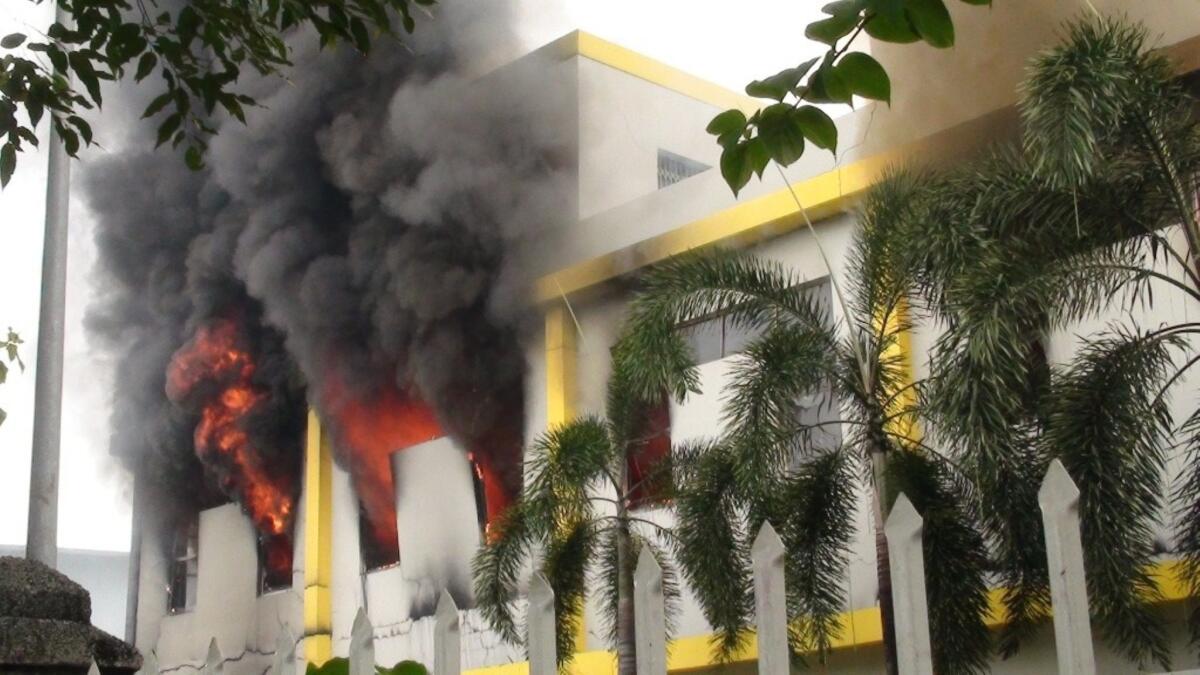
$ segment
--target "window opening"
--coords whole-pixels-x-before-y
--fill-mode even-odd
[[[168,586],[168,608],[171,613],[190,612],[196,605],[198,574],[198,516],[193,514],[177,524],[171,535]]]

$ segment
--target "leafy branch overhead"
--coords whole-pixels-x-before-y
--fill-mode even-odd
[[[882,65],[867,53],[848,51],[862,32],[879,41],[897,43],[924,41],[933,47],[946,48],[954,45],[954,25],[943,0],[837,0],[821,8],[828,17],[807,25],[805,36],[828,46],[826,54],[749,84],[744,89],[749,96],[775,101],[750,115],[739,109],[726,110],[714,118],[706,128],[723,148],[720,164],[722,176],[736,195],[755,174],[760,178],[770,160],[787,167],[803,156],[807,142],[834,153],[837,147],[837,129],[831,117],[816,104],[852,104],[853,96],[891,103],[891,80]],[[991,0],[961,0],[971,5],[989,5]]]
[[[210,121],[220,111],[245,122],[244,108],[255,105],[255,99],[235,87],[246,68],[263,75],[277,75],[290,65],[289,48],[282,35],[298,27],[312,26],[323,47],[346,41],[362,52],[369,51],[373,37],[397,35],[397,22],[407,33],[415,30],[414,8],[434,5],[436,0],[266,0],[250,3],[237,0],[192,0],[177,11],[162,11],[154,0],[58,0],[60,15],[68,16],[73,27],[57,21],[41,39],[32,40],[24,33],[12,33],[0,39],[0,188],[10,181],[25,143],[38,146],[35,130],[47,113],[68,154],[75,157],[82,144],[94,143],[91,127],[81,116],[83,111],[102,106],[101,82],[132,76],[138,83],[157,75],[161,92],[148,106],[142,116],[156,119],[158,145],[185,146],[185,161],[195,170],[202,166],[208,138],[217,132]],[[44,0],[21,0],[39,4]]]
[[[0,360],[0,385],[6,381],[10,363],[16,363],[22,372],[24,371],[24,363],[19,354],[19,348],[23,341],[16,332],[9,328],[6,337],[0,341],[0,349],[3,349],[3,356]],[[0,425],[5,421],[7,414],[3,409],[0,409]]]

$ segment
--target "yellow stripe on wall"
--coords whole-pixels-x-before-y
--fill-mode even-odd
[[[307,663],[321,665],[332,657],[332,615],[331,592],[332,558],[332,452],[315,410],[309,410],[307,427],[304,498],[305,518],[304,587],[304,652]]]

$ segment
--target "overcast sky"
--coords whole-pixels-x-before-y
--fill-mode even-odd
[[[797,63],[812,46],[804,44],[803,29],[821,3],[790,0],[524,0],[523,36],[533,48],[577,27],[738,91],[748,81]],[[91,285],[90,272],[95,256],[90,219],[76,197],[71,210],[59,541],[60,547],[127,550],[130,537],[129,485],[125,472],[109,459],[107,420],[112,378],[104,354],[90,348],[81,323],[90,298],[104,291]],[[24,373],[13,372],[0,390],[0,405],[10,416],[0,428],[0,544],[23,544],[25,539],[35,354],[44,202],[45,154],[34,151],[21,154],[17,175],[0,197],[0,330],[11,325],[28,341],[23,352],[28,368]],[[35,5],[28,0],[4,0],[0,9],[0,36],[16,31],[34,35],[48,25],[52,2]]]

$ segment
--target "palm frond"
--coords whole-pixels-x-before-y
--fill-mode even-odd
[[[935,456],[920,452],[900,451],[889,456],[889,483],[893,496],[903,491],[922,515],[924,522],[923,538],[927,594],[929,602],[931,635],[936,636],[933,645],[934,664],[938,672],[972,674],[988,672],[991,638],[985,620],[989,610],[988,583],[989,556],[978,522],[971,486]]]
[[[576,646],[575,639],[580,627],[587,588],[589,566],[600,540],[597,523],[591,520],[581,520],[559,529],[546,546],[543,555],[541,569],[554,591],[555,627],[558,660],[561,666],[573,658]]]
[[[517,597],[520,578],[526,567],[532,547],[536,539],[529,527],[523,502],[519,501],[504,513],[494,525],[495,535],[477,551],[472,561],[472,572],[476,604],[486,622],[509,643],[520,645],[523,641],[514,612],[513,604]]]
[[[677,499],[676,556],[683,575],[699,601],[705,617],[714,630],[714,651],[720,659],[728,658],[744,645],[748,637],[753,615],[752,587],[749,560],[749,545],[737,494],[734,474],[735,460],[732,451],[722,446],[715,446],[698,458],[690,473],[690,479],[680,492]]]
[[[525,517],[538,536],[551,536],[559,525],[571,524],[588,519],[591,509],[589,490],[602,478],[613,460],[615,450],[610,442],[607,423],[599,417],[582,417],[554,428],[538,437],[526,461]]]
[[[855,535],[854,514],[856,507],[856,468],[853,454],[839,448],[809,458],[789,475],[766,509],[769,519],[778,530],[787,552],[785,571],[789,616],[793,618],[789,628],[792,650],[796,655],[813,652],[822,663],[842,631],[840,614],[846,606],[845,577],[848,569],[850,548]],[[762,523],[751,523],[755,531]]]
[[[1036,173],[1062,185],[1082,185],[1097,172],[1118,138],[1146,112],[1147,105],[1166,94],[1173,78],[1169,61],[1147,48],[1145,28],[1118,20],[1100,18],[1075,21],[1068,25],[1066,38],[1062,44],[1045,52],[1034,60],[1022,89],[1020,107],[1024,130],[1024,146]]]
[[[1180,563],[1180,578],[1191,597],[1200,597],[1200,409],[1195,409],[1178,431],[1185,441],[1186,453],[1186,462],[1173,494],[1177,517],[1175,530],[1176,548]],[[1189,614],[1189,625],[1192,645],[1200,644],[1200,604],[1194,604]]]
[[[1173,338],[1149,337],[1119,327],[1084,346],[1070,367],[1055,383],[1049,402],[1045,443],[1050,453],[1059,456],[1081,489],[1080,511],[1090,605],[1104,636],[1136,662],[1151,659],[1168,667],[1169,651],[1163,626],[1148,604],[1162,598],[1151,572],[1154,553],[1154,525],[1162,517],[1164,454],[1173,427],[1166,399],[1159,395],[1172,370]]]

